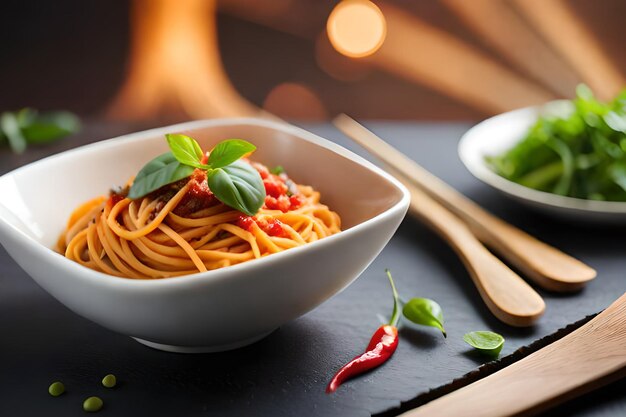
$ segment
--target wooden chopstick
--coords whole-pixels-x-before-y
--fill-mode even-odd
[[[481,297],[491,312],[504,323],[518,327],[532,326],[543,314],[545,310],[545,303],[539,294],[520,277],[486,249],[461,220],[402,176],[393,168],[388,168],[391,174],[397,177],[407,188],[411,194],[411,200],[409,212],[419,218],[444,239],[455,251],[463,263],[478,290]]]
[[[345,114],[341,114],[332,121],[337,128],[393,169],[401,177],[423,191],[462,220],[478,239],[512,264],[540,286],[553,291],[566,292],[578,290],[596,276],[596,271],[580,261],[542,242],[491,214],[385,142],[363,126]]]

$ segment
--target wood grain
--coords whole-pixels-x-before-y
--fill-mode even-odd
[[[525,275],[544,288],[554,291],[567,292],[579,290],[589,281],[595,278],[597,272],[587,265],[555,248],[544,243],[493,215],[420,166],[348,116],[341,114],[333,122],[342,132],[364,147],[386,164],[393,167],[398,174],[407,179],[461,219],[478,239],[516,267]]]
[[[567,400],[626,376],[626,292],[602,313],[585,325],[563,338],[494,374],[409,412],[401,415],[405,417],[473,416],[492,417],[532,415],[545,410]]]

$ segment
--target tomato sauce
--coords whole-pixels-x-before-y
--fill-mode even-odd
[[[256,225],[262,230],[266,233],[271,236],[278,237],[287,237],[287,233],[285,231],[283,227],[283,223],[277,219],[273,218],[267,219],[263,218],[259,219],[254,216],[241,215],[238,219],[236,223],[241,228],[250,232],[253,232],[254,225]]]
[[[107,203],[109,206],[111,208],[121,201],[124,200],[125,196],[121,194],[111,190],[110,194],[109,199]]]
[[[265,202],[263,208],[271,210],[278,210],[285,212],[296,209],[302,206],[305,201],[305,197],[297,192],[297,189],[285,174],[276,175],[271,173],[265,165],[258,163],[250,163],[259,173],[263,181],[266,193]],[[281,222],[276,219],[259,219],[254,216],[241,215],[236,222],[238,226],[251,232],[254,224],[270,236],[286,237],[287,235]],[[290,188],[296,192],[290,192]]]
[[[196,169],[188,181],[189,183],[189,187],[187,192],[173,211],[177,215],[185,217],[195,212],[215,205],[220,203],[208,187],[206,176],[206,172],[202,170]]]
[[[266,193],[264,208],[271,210],[278,210],[285,212],[299,208],[305,201],[304,197],[296,192],[292,193],[287,183],[288,177],[284,174],[277,175],[270,173],[267,167],[259,163],[252,163],[252,165],[259,173],[263,181]]]

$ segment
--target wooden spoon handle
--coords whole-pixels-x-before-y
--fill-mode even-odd
[[[542,242],[491,214],[388,144],[347,115],[341,114],[333,122],[338,129],[371,152],[387,165],[393,167],[398,175],[407,179],[464,221],[477,238],[507,260],[542,287],[556,291],[574,291],[579,289],[596,276],[595,270],[576,259]]]
[[[532,415],[613,381],[626,376],[626,293],[603,312],[588,323],[570,334],[521,360],[487,377],[402,415],[406,417],[475,416],[492,417]]]
[[[513,326],[523,327],[532,325],[543,313],[545,309],[545,304],[542,298],[522,279],[485,248],[459,219],[400,175],[399,180],[410,190],[411,196],[410,212],[418,217],[432,229],[448,242],[458,255],[467,269],[483,300],[491,312],[503,322]],[[394,174],[394,169],[389,170]]]

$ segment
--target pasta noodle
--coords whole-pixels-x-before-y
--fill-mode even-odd
[[[263,179],[267,194],[266,202],[256,215],[252,218],[216,200],[206,185],[206,178],[198,169],[193,176],[133,201],[122,193],[111,192],[109,198],[102,196],[84,203],[73,212],[58,242],[58,250],[68,258],[89,268],[115,276],[142,279],[172,277],[221,268],[259,258],[318,240],[340,231],[340,217],[320,202],[320,193],[309,186],[294,184],[285,174],[273,175],[262,164],[252,163]]]

